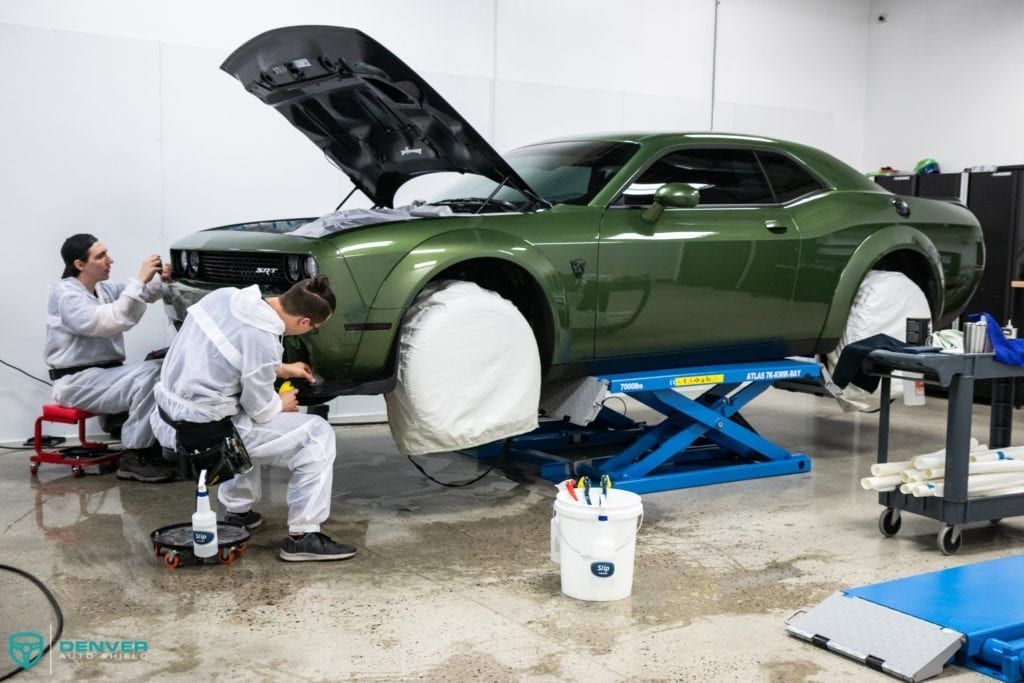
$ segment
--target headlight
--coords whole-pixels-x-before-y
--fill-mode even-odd
[[[308,256],[305,261],[305,276],[309,278],[317,277],[318,272],[318,266],[316,260],[313,256]]]
[[[188,268],[188,253],[185,249],[178,253],[178,263],[180,271],[183,275],[187,272]]]
[[[188,264],[189,262],[188,274],[194,276],[198,275],[200,263],[199,251],[188,251]]]
[[[301,267],[302,261],[301,256],[295,255],[291,255],[286,258],[286,273],[289,281],[296,282],[301,279]]]

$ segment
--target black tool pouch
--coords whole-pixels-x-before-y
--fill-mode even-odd
[[[247,452],[229,417],[215,422],[199,423],[171,420],[162,409],[159,410],[161,418],[176,430],[176,452],[181,475],[197,482],[202,469],[207,471],[206,481],[207,485],[215,485],[232,479],[236,473],[247,473],[253,468]]]

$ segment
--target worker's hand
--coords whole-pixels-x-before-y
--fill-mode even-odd
[[[145,258],[141,266],[137,277],[143,284],[147,284],[161,270],[162,266],[160,255],[153,254]]]
[[[278,378],[285,379],[303,379],[311,383],[316,383],[310,366],[304,362],[294,362],[292,363],[282,364],[275,369],[275,373]]]
[[[282,403],[282,412],[298,412],[299,408],[297,396],[297,390],[294,390],[282,393],[280,396]]]
[[[172,276],[173,268],[172,264],[168,261],[162,261],[162,267],[160,272],[161,280],[165,282],[168,282],[172,280]]]

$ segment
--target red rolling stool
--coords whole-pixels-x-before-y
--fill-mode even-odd
[[[85,467],[110,463],[116,464],[120,456],[120,452],[111,450],[106,443],[88,441],[85,434],[86,419],[96,416],[92,413],[72,408],[67,408],[54,404],[44,404],[41,416],[36,419],[34,431],[34,455],[30,457],[30,472],[35,477],[41,463],[57,464],[70,466],[75,477],[83,476]],[[78,425],[78,437],[81,445],[54,451],[46,451],[42,449],[42,422],[47,422]]]

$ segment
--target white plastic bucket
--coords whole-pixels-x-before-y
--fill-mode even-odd
[[[608,500],[602,505],[602,492],[597,486],[590,491],[592,505],[587,505],[583,498],[583,491],[578,489],[579,501],[574,501],[565,490],[559,490],[554,505],[555,513],[551,520],[551,560],[561,565],[561,590],[566,596],[589,601],[611,601],[626,598],[631,594],[637,533],[642,523],[643,509],[641,497],[634,493],[614,488],[608,491]]]

